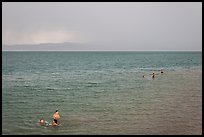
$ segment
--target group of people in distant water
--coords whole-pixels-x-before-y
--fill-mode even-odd
[[[159,74],[151,73],[153,74],[149,74],[153,76],[150,76],[154,79],[156,76],[157,75]],[[164,72],[162,68],[160,71],[161,74],[164,74]],[[145,75],[143,75],[143,78],[145,78]]]

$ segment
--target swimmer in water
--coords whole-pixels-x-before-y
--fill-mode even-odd
[[[57,125],[58,123],[59,118],[60,120],[60,116],[57,109],[55,112],[55,113],[52,118],[53,118],[53,125]]]
[[[153,80],[155,77],[155,73],[153,73],[152,76]]]
[[[43,124],[44,122],[43,118],[42,120],[41,118],[39,121],[40,124]]]
[[[49,122],[46,121],[42,119],[40,119],[39,122],[40,126],[41,125],[49,126]]]

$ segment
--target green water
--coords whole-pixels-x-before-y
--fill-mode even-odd
[[[202,134],[202,52],[3,52],[2,59],[2,134],[43,134],[47,135],[52,134],[151,134]],[[50,122],[56,109],[59,110],[61,126],[56,128],[40,126],[37,123],[41,117]],[[157,73],[155,80],[150,77],[153,72]],[[160,74],[160,69],[164,70],[165,74]],[[145,78],[141,77],[145,74]]]

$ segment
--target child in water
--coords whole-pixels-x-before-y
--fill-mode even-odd
[[[42,119],[40,119],[39,122],[40,126],[41,125],[49,126],[50,125],[49,122],[46,121]]]

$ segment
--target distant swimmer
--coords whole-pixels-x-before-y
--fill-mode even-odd
[[[144,78],[145,78],[144,74],[143,77]]]
[[[161,74],[163,74],[164,73],[162,68],[161,70]]]
[[[152,76],[153,80],[155,77],[155,73],[153,73]]]

